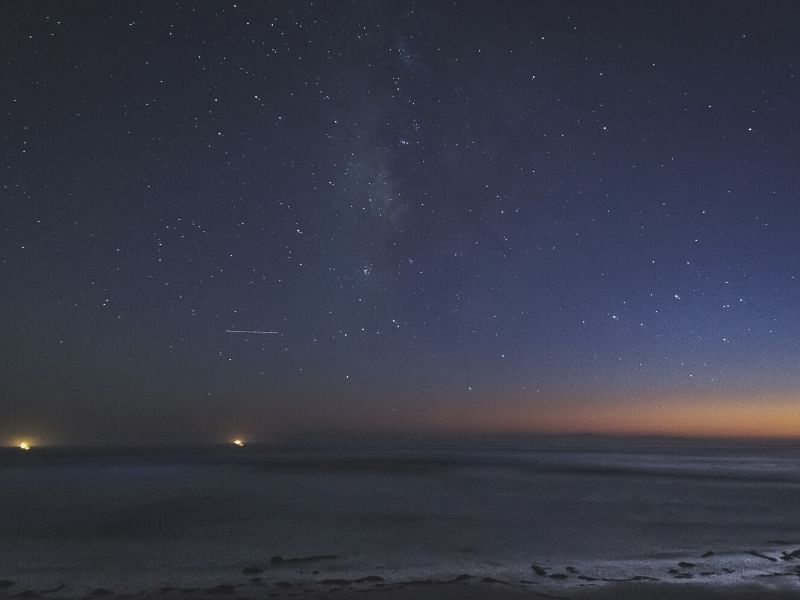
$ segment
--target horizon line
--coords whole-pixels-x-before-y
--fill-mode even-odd
[[[600,432],[465,432],[439,432],[419,431],[374,433],[370,432],[335,431],[315,434],[304,433],[273,439],[249,439],[242,437],[246,446],[310,446],[333,443],[354,445],[379,442],[393,443],[438,442],[483,442],[509,440],[523,441],[541,439],[585,440],[589,439],[610,440],[688,442],[719,443],[800,443],[800,435],[789,436],[751,435],[699,435],[662,433]],[[148,442],[142,443],[31,443],[32,449],[179,449],[226,447],[236,446],[232,440],[189,441],[169,443]],[[20,441],[0,444],[0,450],[20,450]]]

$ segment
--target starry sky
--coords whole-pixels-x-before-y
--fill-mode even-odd
[[[26,436],[48,443],[140,443],[221,441],[237,435],[263,440],[325,432],[579,431],[729,435],[798,435],[800,424],[800,10],[793,2],[307,2],[5,2],[0,27],[0,440]]]

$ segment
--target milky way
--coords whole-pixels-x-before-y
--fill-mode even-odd
[[[792,3],[668,3],[542,3],[238,2],[205,3],[141,2],[13,2],[2,8],[0,82],[0,290],[0,438],[34,434],[60,440],[226,439],[236,431],[252,439],[320,429],[419,430],[508,428],[597,430],[673,428],[667,416],[681,410],[680,424],[761,406],[778,420],[800,391],[800,203],[799,14]],[[232,324],[262,324],[274,335],[229,335]]]

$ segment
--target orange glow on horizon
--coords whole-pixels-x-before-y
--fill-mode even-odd
[[[584,401],[569,399],[530,406],[518,400],[505,404],[499,400],[495,409],[486,408],[489,402],[471,406],[439,410],[429,416],[429,423],[435,429],[453,432],[520,433],[591,433],[615,435],[658,435],[682,437],[779,438],[800,438],[800,398],[788,395],[742,397],[666,398],[662,400],[643,398],[618,400],[603,397]]]

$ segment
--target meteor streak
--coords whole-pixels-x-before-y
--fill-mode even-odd
[[[233,330],[227,329],[225,333],[244,334],[277,334],[280,332],[274,331],[270,331],[248,330]]]

